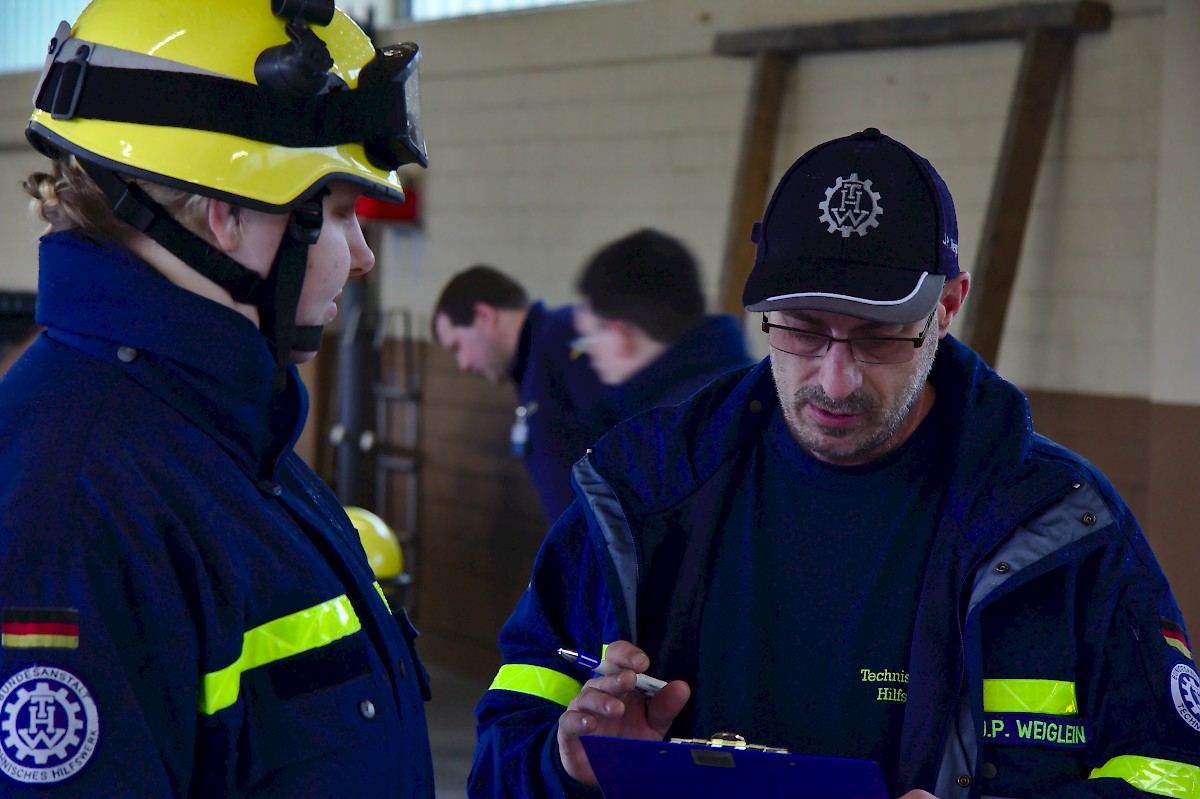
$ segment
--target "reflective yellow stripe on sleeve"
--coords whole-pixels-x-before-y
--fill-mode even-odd
[[[373,583],[374,587],[383,601],[389,612],[393,612],[382,587],[378,581]]]
[[[984,679],[983,684],[983,710],[990,713],[1034,713],[1050,715],[1074,715],[1079,713],[1074,682],[1037,679]]]
[[[583,683],[552,669],[525,664],[506,664],[501,667],[488,690],[507,690],[532,695],[549,700],[565,707],[581,690]]]
[[[361,629],[361,624],[347,596],[343,595],[314,606],[265,623],[244,633],[241,654],[235,662],[225,668],[203,675],[200,693],[200,711],[208,716],[234,704],[238,699],[241,675],[248,670],[323,646],[350,635]]]
[[[1102,766],[1092,771],[1088,778],[1121,778],[1138,790],[1176,799],[1200,799],[1200,767],[1186,763],[1128,755],[1114,757]]]

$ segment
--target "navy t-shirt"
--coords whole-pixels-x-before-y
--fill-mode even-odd
[[[907,691],[910,642],[927,557],[945,500],[947,422],[937,402],[906,444],[873,463],[856,466],[835,466],[813,459],[794,441],[778,408],[759,438],[742,501],[749,502],[747,530],[722,535],[717,571],[701,614],[695,730],[700,736],[722,731],[741,733],[752,743],[786,747],[791,752],[878,760],[890,788],[894,786],[900,734]]]

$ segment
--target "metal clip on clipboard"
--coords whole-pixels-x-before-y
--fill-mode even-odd
[[[720,750],[750,750],[786,754],[788,749],[748,743],[743,735],[730,732],[717,732],[708,739],[696,739],[674,738],[669,739],[669,743],[678,744],[691,744],[706,747],[689,750],[693,761],[697,765],[733,768],[734,764],[732,752]]]

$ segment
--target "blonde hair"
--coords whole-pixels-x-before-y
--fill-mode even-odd
[[[52,159],[52,173],[34,172],[22,182],[22,188],[31,198],[30,207],[33,214],[48,225],[47,232],[77,230],[93,238],[108,239],[127,246],[138,233],[134,228],[117,218],[111,209],[111,201],[86,173],[73,155],[63,154]],[[208,197],[142,180],[134,180],[136,184],[167,210],[169,214],[190,231],[213,243],[213,238],[207,227]]]

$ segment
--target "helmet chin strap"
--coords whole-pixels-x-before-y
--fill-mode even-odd
[[[308,247],[318,240],[322,223],[322,199],[327,189],[293,209],[269,274],[265,280],[184,227],[136,184],[127,182],[115,172],[81,157],[78,162],[109,198],[116,216],[161,245],[190,267],[230,292],[235,301],[257,306],[260,316],[260,331],[274,346],[276,357],[273,385],[275,391],[283,387],[293,351],[317,351],[323,335],[323,326],[296,326],[296,315],[307,270]]]
[[[279,389],[283,387],[293,351],[316,351],[319,347],[324,326],[296,326],[296,316],[307,270],[308,248],[318,240],[322,223],[322,193],[293,210],[266,283],[268,301],[260,306],[260,330],[275,344],[277,361],[274,377],[274,388]]]

